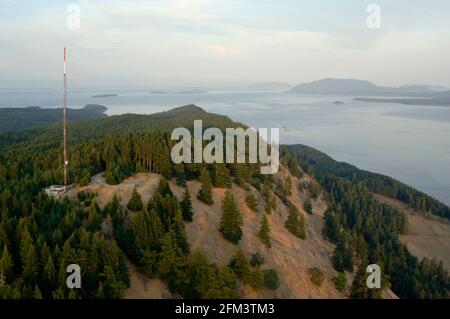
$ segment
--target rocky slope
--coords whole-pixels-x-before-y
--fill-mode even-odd
[[[246,285],[238,285],[239,292],[242,298],[347,298],[352,277],[347,273],[347,287],[343,294],[335,289],[332,279],[336,274],[329,259],[335,246],[322,237],[323,215],[326,209],[326,203],[322,196],[313,202],[313,215],[307,214],[302,207],[306,195],[299,190],[299,183],[309,182],[310,178],[306,173],[301,181],[282,168],[275,178],[277,179],[290,177],[292,181],[292,195],[288,198],[299,210],[304,215],[307,235],[306,239],[302,240],[289,233],[284,225],[288,215],[287,207],[277,198],[277,208],[268,217],[271,227],[272,247],[268,248],[262,244],[257,235],[262,214],[266,214],[263,208],[261,194],[251,186],[250,190],[259,200],[260,206],[257,214],[249,209],[245,202],[246,191],[233,183],[231,190],[243,217],[243,238],[237,246],[224,239],[219,230],[219,225],[221,214],[221,201],[227,189],[216,188],[213,190],[214,204],[209,206],[197,200],[196,195],[200,187],[198,181],[188,181],[187,186],[191,195],[194,212],[194,221],[186,225],[187,237],[193,252],[197,249],[202,250],[211,261],[221,266],[227,264],[238,248],[242,249],[249,259],[253,253],[260,253],[265,259],[264,268],[275,268],[280,276],[280,287],[275,291],[264,289],[257,291]],[[126,206],[135,185],[145,203],[152,195],[161,177],[157,174],[139,173],[114,186],[106,184],[101,174],[94,177],[91,184],[86,187],[72,189],[67,195],[73,199],[80,190],[90,190],[96,193],[98,205],[103,206],[115,195],[119,197],[122,205]],[[164,282],[156,279],[150,279],[138,272],[135,266],[129,263],[131,278],[131,287],[126,291],[125,298],[170,298],[171,296]],[[321,268],[326,278],[319,288],[311,281],[308,271],[312,267]],[[181,200],[184,188],[176,185],[174,181],[170,181],[170,186],[174,194]],[[392,293],[388,292],[384,297],[395,297]]]

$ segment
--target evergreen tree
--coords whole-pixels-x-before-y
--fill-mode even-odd
[[[224,238],[236,244],[238,243],[242,236],[242,231],[243,219],[241,214],[234,200],[234,198],[231,192],[227,191],[222,202],[222,216],[220,222],[220,230],[223,234]]]
[[[33,243],[30,235],[26,226],[21,232],[21,247],[20,251],[21,253],[22,269],[22,273],[23,277],[27,282],[31,284],[31,283],[35,284],[38,278],[39,262],[35,247]]]
[[[268,181],[265,181],[262,188],[262,195],[265,202],[265,210],[269,215],[272,211],[272,210],[276,208],[276,203],[274,195],[272,194],[272,190]]]
[[[214,186],[220,188],[229,188],[231,185],[230,173],[225,164],[219,164],[217,163],[213,165],[214,173],[213,177],[214,182]]]
[[[184,166],[181,162],[180,164],[176,164],[174,168],[174,173],[176,177],[176,183],[177,185],[182,187],[186,187],[186,173],[184,167]]]
[[[338,272],[337,276],[332,279],[334,283],[337,290],[341,292],[343,292],[345,288],[346,284],[346,278],[344,273],[340,272]]]
[[[0,247],[10,246],[9,240],[8,229],[9,228],[7,223],[10,219],[8,217],[6,210],[4,210],[1,212],[0,219]]]
[[[275,290],[279,287],[280,283],[278,274],[276,270],[274,269],[269,269],[264,271],[264,277],[265,287],[269,289]]]
[[[33,299],[43,299],[42,293],[41,292],[38,286],[35,286],[34,294],[33,295]]]
[[[142,210],[143,206],[141,196],[138,192],[136,187],[135,186],[132,192],[131,197],[128,203],[127,208],[132,211],[137,212]]]
[[[202,185],[197,195],[198,199],[209,205],[213,205],[212,190],[212,185],[210,175],[207,169],[203,168],[201,171],[199,179]]]
[[[303,215],[300,214],[296,206],[292,205],[289,205],[289,213],[288,218],[285,224],[285,226],[288,230],[290,233],[299,238],[304,239],[306,238],[305,225],[304,219]]]
[[[158,267],[159,272],[163,279],[168,281],[169,289],[173,292],[183,292],[189,284],[189,280],[185,271],[187,265],[181,248],[178,246],[175,232],[171,229],[164,237],[162,245],[162,249],[160,253]]]
[[[305,211],[309,214],[313,214],[312,203],[311,198],[308,196],[307,196],[304,203],[304,207],[303,205]]]
[[[271,247],[270,229],[269,222],[266,215],[263,215],[261,221],[260,225],[260,229],[258,233],[258,235],[263,244],[269,248]]]
[[[343,272],[346,270],[353,273],[353,251],[349,246],[347,242],[347,236],[345,231],[341,231],[340,238],[336,246],[334,253],[332,257],[333,267],[339,272]]]
[[[13,266],[14,266],[12,258],[5,244],[0,260],[0,276],[2,276],[6,283],[11,283],[13,276]]]
[[[54,300],[60,300],[65,299],[64,292],[63,288],[60,287],[58,288],[54,291],[52,292],[52,296]]]
[[[367,244],[362,234],[361,234],[357,236],[354,241],[354,246],[353,250],[354,250],[356,255],[362,263],[366,263],[368,259],[368,251]]]
[[[170,186],[166,178],[162,177],[159,182],[156,192],[157,192],[162,195],[161,196],[165,197],[167,195],[173,196],[173,192],[171,191]]]
[[[229,266],[235,273],[238,278],[242,280],[243,283],[251,285],[253,288],[258,289],[264,287],[264,274],[262,270],[258,268],[252,271],[249,266],[248,260],[242,250],[239,249],[233,256],[229,262]]]
[[[182,202],[181,200],[180,207],[182,212],[183,220],[191,222],[193,221],[193,213],[192,204],[189,192],[187,188],[186,188],[184,192]]]
[[[97,231],[95,230],[100,230],[102,221],[102,217],[100,209],[95,200],[93,200],[88,210],[88,214],[87,229],[92,232]]]
[[[320,192],[320,186],[318,182],[312,179],[309,185],[309,192],[312,198],[312,199],[316,200],[317,199]]]
[[[237,294],[235,290],[235,276],[228,266],[220,270],[216,265],[209,263],[207,257],[202,253],[197,251],[193,254],[189,266],[189,270],[191,278],[191,282],[193,283],[193,288],[188,298],[202,298],[213,299],[232,298],[236,298]]]
[[[44,278],[44,282],[46,286],[45,292],[49,292],[53,291],[55,285],[56,277],[56,270],[54,262],[51,254],[49,254],[47,261],[44,266],[43,273]]]
[[[78,297],[77,298],[77,294],[76,290],[72,289],[73,290],[70,290],[68,295],[68,299],[73,300],[77,299]]]
[[[248,261],[244,253],[240,248],[233,256],[230,261],[229,263],[229,267],[234,271],[238,278],[245,282],[249,282],[250,280],[251,272]]]
[[[257,212],[258,210],[258,203],[255,195],[251,193],[248,193],[245,200],[247,205],[253,212]]]
[[[158,259],[158,252],[154,250],[147,249],[147,250],[142,251],[142,256],[140,262],[140,268],[142,272],[146,275],[151,278],[155,277],[157,273]]]
[[[350,297],[354,299],[366,299],[370,298],[370,290],[367,286],[367,279],[368,275],[366,271],[367,265],[368,264],[361,264],[358,268],[357,270],[354,278],[352,284]]]
[[[264,257],[260,254],[258,253],[254,253],[256,254],[253,254],[251,259],[250,261],[250,265],[253,267],[260,267],[265,261]]]
[[[331,242],[336,243],[339,239],[339,228],[336,215],[329,207],[324,214],[324,219],[325,225],[323,231],[324,237],[330,240]]]
[[[320,268],[314,267],[308,270],[310,278],[311,281],[318,287],[320,287],[322,284],[325,278],[323,271]]]
[[[105,265],[104,270],[104,272],[100,276],[104,278],[103,285],[103,291],[105,298],[110,299],[119,299],[122,297],[123,291],[126,288],[124,284],[119,279],[113,268],[109,265]]]
[[[134,235],[136,245],[142,250],[151,249],[159,250],[163,236],[163,228],[160,220],[155,210],[148,211],[146,210],[141,214],[136,215],[132,217],[131,225],[132,231]]]
[[[250,281],[247,283],[250,284],[253,288],[257,289],[260,289],[264,287],[265,282],[264,273],[261,269],[257,268],[250,272]]]
[[[174,221],[172,225],[172,228],[175,233],[176,238],[178,246],[180,247],[182,251],[185,255],[189,253],[190,250],[188,242],[187,243],[186,233],[182,217],[180,211],[178,211],[175,216]]]

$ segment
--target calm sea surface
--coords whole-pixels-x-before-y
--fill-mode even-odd
[[[241,91],[213,92],[202,94],[150,94],[148,90],[142,89],[80,90],[71,90],[69,100],[69,107],[78,108],[90,103],[105,105],[108,109],[107,114],[138,113],[149,114],[192,103],[212,112],[227,115],[233,120],[242,122],[256,128],[263,127],[280,127],[281,143],[302,143],[318,149],[328,154],[337,160],[354,164],[360,168],[388,175],[413,186],[429,194],[450,205],[450,107],[410,106],[395,104],[368,103],[353,101],[351,97],[315,96],[295,95],[277,92],[245,92]],[[1,89],[0,94],[0,107],[22,107],[26,106],[61,107],[61,91],[49,90],[23,90]],[[120,96],[104,98],[92,98],[91,95],[114,93]],[[332,102],[338,100],[343,101],[345,105],[337,105]]]

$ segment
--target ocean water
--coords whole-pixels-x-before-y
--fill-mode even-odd
[[[450,206],[450,107],[414,106],[395,104],[370,103],[355,101],[350,97],[296,95],[279,92],[217,91],[202,94],[152,94],[146,89],[115,89],[88,89],[70,90],[69,95],[69,107],[78,108],[90,103],[105,105],[108,109],[107,114],[140,113],[149,114],[188,104],[195,104],[210,112],[226,115],[233,120],[242,122],[255,128],[280,128],[280,142],[285,144],[302,143],[318,149],[338,160],[353,164],[360,168],[391,176],[429,194]],[[62,92],[55,90],[9,90],[1,89],[0,94],[0,107],[22,107],[26,106],[61,107]],[[93,98],[92,95],[105,94],[118,94],[118,97]],[[335,100],[344,101],[343,105],[333,104]]]

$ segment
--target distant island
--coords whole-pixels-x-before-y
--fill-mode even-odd
[[[59,122],[62,123],[63,113],[63,108],[56,108],[50,109],[37,106],[29,106],[31,107],[19,108],[0,108],[0,132],[16,132],[26,129],[33,128]],[[68,121],[92,120],[108,116],[104,112],[108,109],[104,106],[95,104],[87,104],[84,108],[78,109],[68,109]]]
[[[200,89],[185,89],[181,90],[153,90],[149,92],[152,94],[204,94],[208,93],[208,91]]]
[[[413,97],[432,98],[436,97],[440,94],[448,94],[450,97],[450,91],[442,91],[442,88],[438,89],[432,86],[420,85],[411,85],[396,87],[390,87],[378,86],[368,81],[352,79],[335,79],[329,78],[311,82],[299,84],[288,91],[289,93],[304,94],[338,95],[350,95],[359,96],[363,95],[368,96],[381,96],[404,97]]]
[[[344,105],[345,103],[343,101],[337,100],[338,101],[334,101],[333,104],[340,105]]]
[[[112,97],[116,97],[119,95],[117,94],[101,94],[99,95],[94,95],[90,97],[95,98],[101,98]]]
[[[448,97],[429,98],[397,98],[393,99],[389,98],[388,99],[378,98],[355,98],[355,100],[366,102],[390,103],[395,103],[409,105],[414,105],[437,106],[450,106],[450,93]]]

